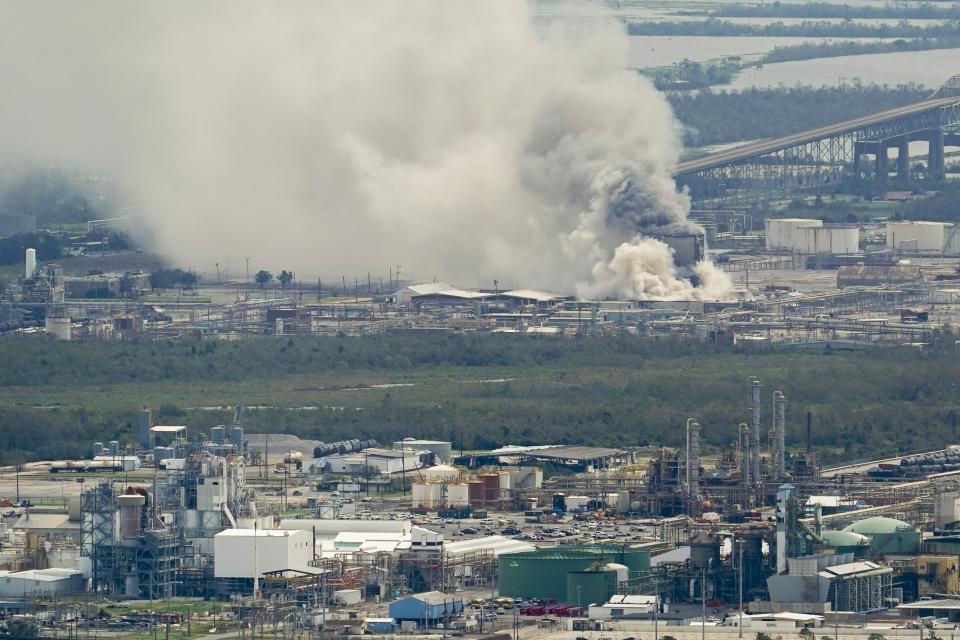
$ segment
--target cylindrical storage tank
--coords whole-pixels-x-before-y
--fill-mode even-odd
[[[505,471],[498,472],[499,482],[499,489],[503,491],[511,489],[511,478],[510,473]]]
[[[617,581],[617,571],[604,569],[602,570],[592,570],[573,572],[568,573],[566,579],[566,595],[564,599],[565,603],[582,607],[586,607],[592,604],[603,604],[607,602],[610,596],[616,593]]]
[[[804,229],[812,227],[820,227],[824,224],[821,220],[794,218],[785,218],[783,219],[769,219],[765,220],[766,240],[766,250],[771,251],[802,251],[806,241],[806,234]]]
[[[447,502],[449,506],[454,508],[465,507],[469,505],[469,486],[465,483],[455,483],[447,485]]]
[[[232,426],[229,435],[230,439],[230,443],[239,448],[243,446],[244,436],[244,431],[242,427],[238,426]]]
[[[622,512],[626,512],[630,511],[630,495],[629,491],[621,491],[618,493],[617,506],[618,511]]]
[[[445,465],[439,465],[427,468],[422,470],[421,474],[424,479],[430,481],[439,481],[454,482],[458,480],[460,473],[459,469]]]
[[[102,455],[104,450],[104,444],[101,442],[94,442],[92,448],[93,455],[90,457],[96,457]]]
[[[25,279],[32,279],[35,274],[37,264],[36,257],[36,250],[32,248],[27,248],[25,252]]]
[[[142,509],[145,504],[145,496],[138,494],[130,495],[126,494],[118,496],[117,500],[120,512],[120,534],[122,539],[127,540],[134,539],[138,537],[141,531],[140,522]]]
[[[484,482],[477,480],[472,480],[468,482],[469,499],[471,506],[478,507],[483,505],[485,501],[484,492]]]
[[[118,441],[114,440],[108,443],[109,451],[109,455],[114,456],[119,455],[120,447]]]
[[[905,252],[936,253],[944,251],[946,225],[941,222],[919,221],[888,221],[886,225],[886,243],[888,248]]]
[[[426,509],[435,509],[441,506],[442,496],[442,485],[434,483],[414,483],[412,491],[413,503],[415,507]]]
[[[223,445],[225,440],[225,436],[226,430],[224,426],[216,426],[211,428],[210,435],[211,441],[215,444],[219,445]]]

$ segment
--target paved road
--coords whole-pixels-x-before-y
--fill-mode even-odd
[[[960,102],[958,96],[934,99],[890,110],[844,122],[775,139],[756,142],[679,163],[673,173],[674,177],[720,166],[739,160],[830,137],[882,122],[891,119],[925,112]]]

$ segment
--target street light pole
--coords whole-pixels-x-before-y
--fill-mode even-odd
[[[743,637],[743,630],[742,632],[743,624],[743,539],[740,540],[739,555],[739,612],[738,635],[739,639]]]
[[[653,614],[654,631],[654,635],[653,640],[659,640],[658,629],[658,620],[659,598],[659,592],[657,589],[654,594],[655,596]]]

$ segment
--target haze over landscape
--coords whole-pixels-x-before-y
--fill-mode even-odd
[[[8,96],[0,108],[0,131],[12,151],[41,164],[64,163],[88,167],[116,180],[130,202],[140,206],[161,252],[175,264],[209,270],[199,255],[249,256],[258,264],[283,264],[305,278],[318,273],[362,273],[387,264],[403,263],[407,273],[476,285],[501,277],[519,284],[595,297],[612,295],[642,298],[722,296],[730,283],[709,265],[699,265],[703,290],[678,277],[667,247],[637,234],[699,228],[686,220],[690,201],[676,189],[669,174],[679,155],[678,127],[664,98],[645,77],[623,68],[628,44],[622,25],[594,7],[600,20],[589,34],[537,27],[527,3],[368,2],[333,6],[295,0],[279,4],[190,2],[139,4],[99,0],[83,4],[25,3],[3,9],[7,32],[0,43]],[[40,42],[45,44],[26,68],[21,59]]]

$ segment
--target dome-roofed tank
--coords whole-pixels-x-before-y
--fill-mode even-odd
[[[870,548],[871,540],[868,536],[850,531],[839,531],[825,530],[821,532],[821,537],[825,543],[832,547],[839,553],[847,553],[851,552],[859,556],[866,554]]]
[[[903,521],[885,517],[872,517],[854,523],[846,527],[843,531],[855,533],[867,536],[871,539],[870,555],[899,554],[919,553],[920,548],[920,536],[913,526]]]

